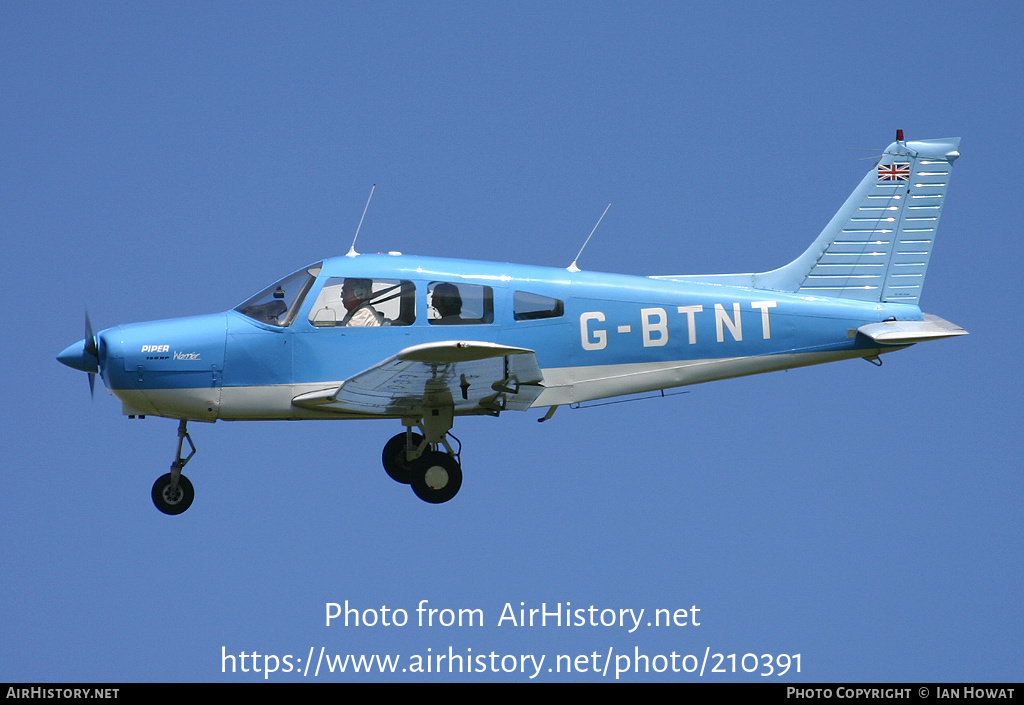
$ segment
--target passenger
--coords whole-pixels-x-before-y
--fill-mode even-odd
[[[341,294],[344,307],[348,312],[343,319],[340,325],[356,327],[377,327],[383,325],[383,316],[368,302],[372,296],[372,281],[368,279],[347,278],[343,285]]]
[[[465,322],[461,319],[462,299],[457,286],[450,283],[439,283],[433,289],[431,301],[433,306],[440,316],[431,323],[445,325],[460,324]]]

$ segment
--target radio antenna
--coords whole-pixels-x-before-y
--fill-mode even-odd
[[[576,257],[566,270],[572,272],[577,272],[581,271],[577,265],[578,258],[579,258],[599,225],[610,208],[611,204],[609,203],[595,225],[593,229],[586,239]]]
[[[345,255],[348,257],[354,257],[358,255],[355,249],[355,244],[371,200],[375,189],[375,184],[372,184],[371,191],[365,206],[354,236],[349,252]]]

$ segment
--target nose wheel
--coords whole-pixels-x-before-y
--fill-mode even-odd
[[[179,474],[177,484],[173,483],[172,474],[168,473],[155,480],[152,491],[152,498],[155,505],[161,512],[170,515],[181,514],[189,508],[194,498],[194,490],[193,486],[186,476]]]

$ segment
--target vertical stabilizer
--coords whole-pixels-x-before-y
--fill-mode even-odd
[[[891,144],[808,250],[793,262],[779,269],[754,276],[757,287],[860,300],[918,304],[954,162],[958,157],[959,137],[911,142],[898,141]]]
[[[905,142],[901,132],[808,249],[794,261],[778,269],[761,273],[659,276],[653,278],[712,283],[878,302],[919,303],[925,276],[954,163],[959,156],[960,138],[951,138]]]

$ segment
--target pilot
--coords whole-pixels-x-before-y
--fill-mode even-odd
[[[457,286],[450,283],[439,283],[433,288],[431,302],[440,317],[431,323],[448,325],[464,323],[461,317],[462,299]]]
[[[372,281],[368,279],[346,278],[342,288],[342,302],[348,312],[343,319],[340,325],[356,327],[377,327],[383,325],[383,316],[368,302],[372,295]]]

